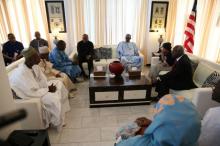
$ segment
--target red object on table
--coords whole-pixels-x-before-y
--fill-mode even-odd
[[[109,64],[109,69],[112,74],[115,74],[115,76],[121,76],[122,72],[124,71],[124,67],[123,66],[120,62],[121,61],[113,61],[113,62]]]

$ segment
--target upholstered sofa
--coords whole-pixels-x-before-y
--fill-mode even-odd
[[[193,89],[189,90],[170,90],[170,93],[173,94],[181,95],[186,97],[192,101],[201,115],[203,117],[207,110],[211,107],[220,106],[220,103],[216,102],[212,100],[212,88],[202,88],[203,83],[204,83],[207,78],[212,72],[217,71],[219,74],[220,72],[220,64],[215,63],[196,56],[191,54],[187,54],[190,59],[193,63],[192,64],[196,65],[195,70],[193,76],[193,81],[198,88]],[[151,60],[151,65],[153,69],[160,61],[159,62],[159,57],[152,57]],[[167,73],[163,71],[159,73],[162,74]]]
[[[117,45],[105,45],[103,46],[95,46],[94,49],[95,47],[95,52],[98,52],[98,50],[107,49],[111,49],[111,55],[104,54],[103,56],[103,52],[100,57],[98,54],[98,58],[102,58],[98,60],[94,59],[93,64],[94,62],[94,66],[104,66],[108,68],[108,66],[111,62],[116,61],[118,61],[117,53],[116,48],[117,50]],[[77,53],[73,52],[70,55],[70,59],[71,59],[75,60],[72,58],[76,58],[73,56],[76,56]],[[139,54],[143,59],[142,70],[144,66],[144,57],[142,53],[140,51]],[[87,68],[87,64],[84,63],[83,66],[83,68]],[[76,51],[76,48],[75,49]]]

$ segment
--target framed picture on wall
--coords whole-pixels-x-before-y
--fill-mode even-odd
[[[54,31],[58,31],[60,33],[65,33],[66,31],[66,23],[65,19],[64,2],[62,1],[45,1],[47,17],[48,22],[49,32],[52,33]]]
[[[167,21],[167,17],[168,9],[169,2],[167,1],[152,1],[151,10],[151,14],[150,27],[150,31],[152,32],[157,31],[161,29],[164,29],[165,31]]]

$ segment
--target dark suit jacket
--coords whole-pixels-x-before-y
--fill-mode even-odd
[[[192,71],[191,62],[187,55],[185,53],[179,60],[175,62],[173,67],[171,71],[164,75],[160,76],[161,80],[166,82],[166,83],[169,87],[170,88],[176,90],[181,90],[194,88],[195,86],[192,79]]]

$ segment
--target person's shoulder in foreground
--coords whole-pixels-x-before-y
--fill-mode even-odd
[[[210,108],[206,113],[202,121],[202,125],[201,134],[199,140],[199,146],[220,146],[220,140],[219,136],[220,132],[220,107],[213,107],[215,108]]]

